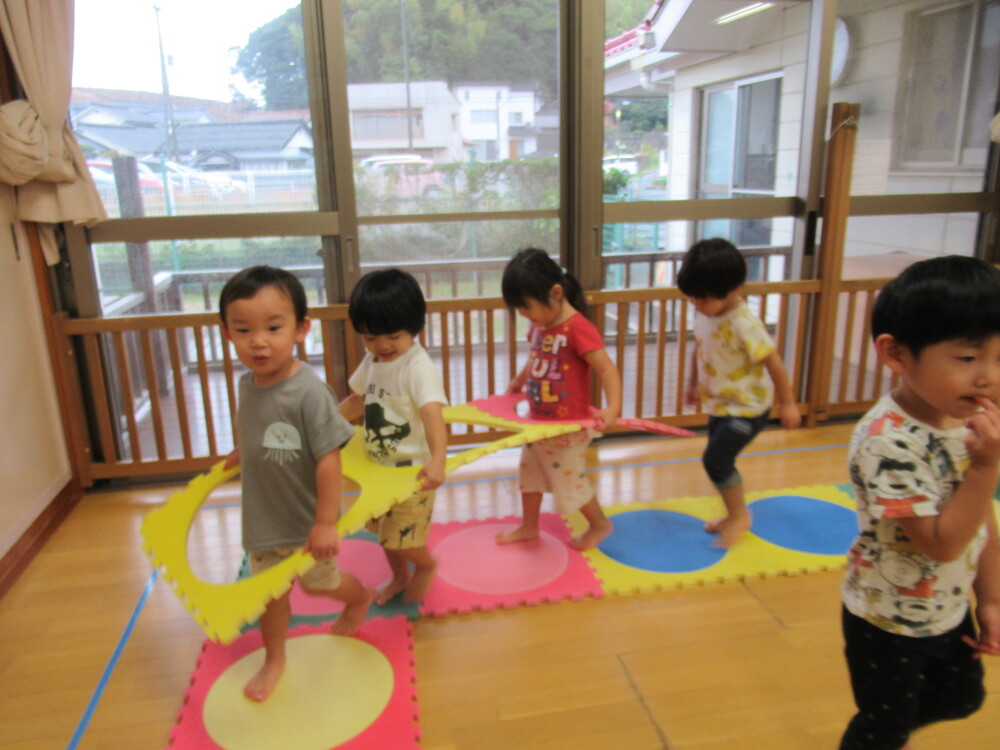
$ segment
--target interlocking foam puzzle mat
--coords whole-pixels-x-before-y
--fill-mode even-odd
[[[692,497],[604,507],[616,529],[596,549],[580,553],[566,543],[585,526],[578,513],[566,520],[555,514],[543,513],[539,540],[511,545],[496,545],[494,535],[520,522],[516,517],[433,524],[428,542],[439,562],[438,576],[422,604],[403,604],[398,598],[383,607],[373,606],[357,639],[329,636],[329,625],[342,608],[335,601],[306,595],[295,584],[291,596],[293,614],[288,668],[273,696],[260,705],[244,699],[241,688],[262,660],[260,634],[253,626],[227,646],[207,640],[170,742],[173,748],[244,750],[283,747],[310,750],[419,747],[416,694],[410,620],[595,597],[680,588],[712,583],[819,571],[843,567],[846,552],[857,531],[850,486],[821,485],[747,494],[753,525],[738,544],[729,550],[714,547],[715,535],[704,530],[705,523],[720,516],[723,509],[718,496]],[[380,586],[391,574],[375,535],[363,530],[343,540],[340,563],[371,587]],[[324,704],[317,708],[311,701],[319,696]]]
[[[580,553],[569,546],[570,536],[567,526],[558,514],[543,513],[540,520],[541,533],[537,539],[521,543],[500,545],[495,542],[495,535],[519,525],[520,517],[479,521],[432,524],[428,544],[439,563],[438,576],[418,610],[423,616],[439,616],[543,603],[603,596],[603,591]]]
[[[243,686],[264,660],[259,630],[249,630],[228,646],[206,640],[176,725],[169,739],[170,748],[200,750],[274,750],[280,748],[315,750],[377,748],[407,749],[420,747],[410,623],[404,616],[368,619],[355,637],[330,636],[328,625],[303,625],[289,630],[287,669],[271,697],[259,704],[243,697]]]
[[[714,547],[714,535],[704,530],[705,524],[725,513],[718,496],[678,498],[630,505],[610,506],[605,509],[616,530],[595,549],[584,552],[606,593],[625,594],[719,582],[821,571],[843,567],[846,553],[857,531],[853,497],[835,486],[826,485],[747,494],[747,504],[752,516],[752,528],[730,550]],[[568,521],[574,532],[583,530],[583,519],[576,517]]]

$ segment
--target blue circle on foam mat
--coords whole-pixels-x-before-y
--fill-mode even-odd
[[[633,568],[660,573],[679,573],[695,571],[715,565],[726,554],[726,550],[714,547],[711,542],[715,537],[704,531],[704,521],[686,514],[662,510],[636,510],[616,514],[611,518],[615,531],[597,546],[600,551],[613,560]]]
[[[855,513],[844,507],[830,502],[809,497],[793,495],[779,495],[760,499],[750,504],[752,519],[752,532],[757,536],[773,544],[797,551],[814,554],[831,555],[846,554],[858,532]]]

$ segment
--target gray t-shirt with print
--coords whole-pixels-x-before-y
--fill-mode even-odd
[[[315,520],[316,498],[316,468],[318,459],[344,445],[355,430],[340,414],[337,401],[330,387],[308,366],[302,366],[294,375],[279,383],[265,387],[254,386],[251,372],[240,377],[237,431],[241,461],[243,546],[248,551],[255,552],[304,545]]]

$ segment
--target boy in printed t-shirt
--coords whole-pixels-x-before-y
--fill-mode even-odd
[[[912,730],[935,722],[966,717],[979,709],[985,697],[981,655],[1000,655],[1000,554],[993,498],[1000,475],[1000,411],[994,403],[1000,394],[1000,271],[977,258],[947,256],[914,263],[881,290],[872,311],[872,337],[881,361],[901,380],[898,387],[875,404],[856,426],[849,451],[849,467],[857,501],[859,533],[851,548],[842,589],[845,653],[857,710],[841,740],[840,750],[909,749]],[[975,623],[970,608],[970,590],[975,592]]]
[[[752,524],[746,505],[742,478],[735,466],[735,458],[767,424],[774,395],[778,401],[778,416],[785,429],[797,428],[801,420],[787,372],[762,321],[750,311],[740,293],[746,278],[746,263],[738,249],[727,240],[714,238],[695,243],[685,255],[677,277],[677,284],[698,313],[694,324],[695,348],[685,403],[695,406],[701,403],[709,415],[707,445],[703,455],[703,464],[710,479],[720,493],[727,512],[726,517],[707,523],[706,530],[718,535],[717,546],[730,548]]]

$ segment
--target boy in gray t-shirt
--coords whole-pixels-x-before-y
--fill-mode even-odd
[[[317,563],[299,579],[307,592],[344,602],[345,608],[331,629],[335,635],[352,635],[362,626],[374,593],[335,564],[341,541],[335,526],[339,517],[342,480],[339,448],[353,435],[353,428],[341,417],[332,390],[294,355],[297,346],[303,342],[310,326],[303,286],[290,272],[266,266],[255,266],[239,272],[228,281],[219,297],[224,335],[234,344],[239,359],[249,370],[239,382],[240,406],[237,421],[237,447],[227,459],[227,466],[241,464],[243,491],[243,544],[249,555],[252,574],[272,566],[301,548],[312,554]],[[265,649],[265,663],[246,685],[243,692],[250,700],[263,701],[273,692],[286,665],[285,641],[291,614],[288,592],[269,603],[259,622]]]

